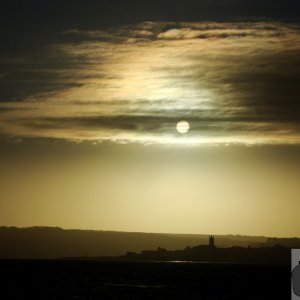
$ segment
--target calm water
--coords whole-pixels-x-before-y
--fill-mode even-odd
[[[213,299],[217,300],[226,299],[290,299],[290,266],[271,266],[220,264],[181,263],[137,262],[113,262],[91,261],[0,261],[0,269],[3,277],[0,292],[0,299],[84,299],[203,299]]]

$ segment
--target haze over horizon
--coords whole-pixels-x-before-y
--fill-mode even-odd
[[[300,239],[300,237],[296,236],[287,236],[283,237],[279,236],[275,236],[253,235],[244,235],[237,233],[217,234],[219,233],[206,233],[202,232],[196,233],[181,232],[177,233],[167,232],[152,232],[134,231],[114,230],[94,228],[81,228],[65,227],[42,225],[38,225],[38,224],[30,226],[18,226],[10,224],[11,225],[1,225],[0,228],[3,229],[32,230],[36,229],[39,230],[56,229],[66,231],[75,231],[92,232],[111,233],[138,234],[155,235],[170,236],[191,237],[197,237],[197,236],[206,238],[204,244],[206,244],[208,237],[212,235],[216,238],[221,237],[227,237],[254,238],[266,238],[287,239]]]

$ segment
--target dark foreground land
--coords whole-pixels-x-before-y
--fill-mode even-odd
[[[0,262],[1,278],[0,299],[41,299],[45,300],[50,299],[188,299],[213,299],[217,300],[226,299],[237,299],[241,300],[254,299],[290,299],[290,266],[225,264],[218,263],[150,262],[135,262],[67,260],[2,260]]]

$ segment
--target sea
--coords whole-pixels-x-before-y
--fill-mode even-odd
[[[291,267],[284,265],[266,265],[218,263],[184,262],[136,262],[114,261],[80,260],[1,260],[0,265],[1,278],[0,289],[0,300],[17,299],[39,300],[58,299],[139,299],[185,299],[214,300],[237,299],[242,300],[253,299],[282,299],[291,299]]]

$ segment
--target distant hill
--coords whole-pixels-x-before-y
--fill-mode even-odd
[[[268,238],[266,242],[266,245],[270,247],[277,246],[275,245],[280,245],[289,248],[300,248],[300,239],[298,238]]]
[[[140,233],[105,231],[83,230],[67,230],[56,227],[31,227],[27,228],[7,227],[0,227],[0,258],[50,258],[92,256],[116,256],[125,254],[127,252],[139,252],[145,249],[154,250],[161,247],[171,250],[182,249],[188,246],[204,245],[208,243],[208,235],[176,234]],[[233,235],[228,235],[224,236],[215,236],[216,243],[217,247],[223,247],[240,246],[244,247],[265,244],[268,240],[264,237],[256,237]],[[297,239],[292,241],[300,246],[300,240]],[[273,239],[270,245],[275,244]],[[278,238],[278,242],[283,241]],[[283,243],[286,244],[286,238]]]

